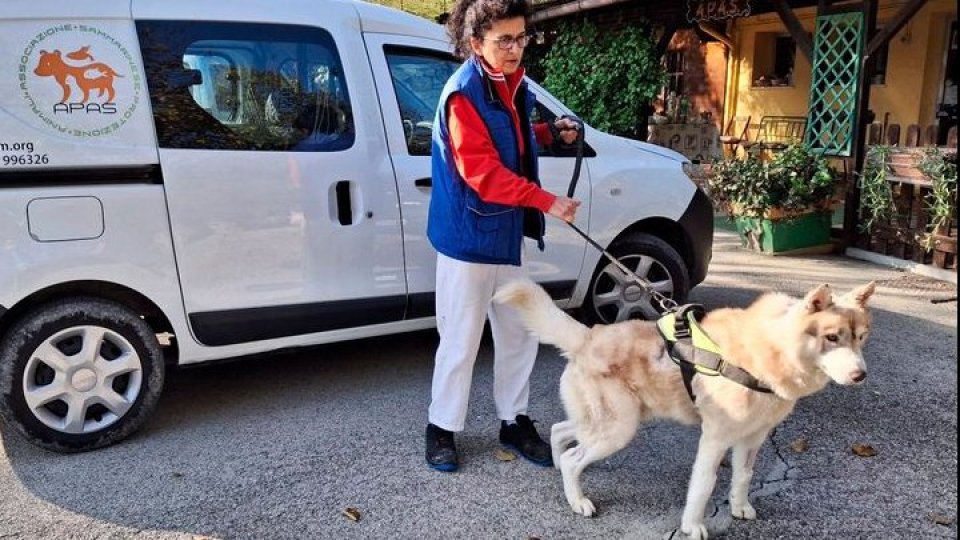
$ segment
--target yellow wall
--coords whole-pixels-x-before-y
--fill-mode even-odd
[[[956,0],[930,0],[890,42],[885,84],[871,86],[870,109],[876,113],[876,121],[882,122],[885,114],[889,112],[889,123],[900,123],[905,134],[907,124],[916,123],[926,126],[933,123],[942,78],[945,44],[949,22],[957,17]],[[758,124],[763,115],[807,116],[811,73],[810,61],[797,50],[792,87],[753,88],[753,72],[756,35],[762,32],[788,32],[776,13],[737,20],[730,28],[736,48],[730,56],[727,83],[725,118],[751,116],[751,124]],[[881,1],[877,24],[881,28],[898,13],[903,1]],[[794,11],[806,31],[813,33],[816,8],[806,8]]]

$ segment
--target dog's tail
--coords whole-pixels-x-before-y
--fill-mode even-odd
[[[494,301],[511,305],[520,311],[527,327],[532,333],[538,336],[541,342],[554,345],[560,349],[568,358],[583,346],[589,329],[558,308],[543,288],[529,280],[519,280],[507,284],[499,289],[494,297]]]

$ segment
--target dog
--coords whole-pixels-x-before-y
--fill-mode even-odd
[[[867,375],[862,349],[872,326],[866,303],[876,290],[873,281],[835,299],[828,284],[811,289],[801,301],[780,293],[766,293],[745,309],[725,308],[709,311],[699,324],[719,350],[725,364],[750,374],[765,390],[752,389],[723,376],[693,375],[688,394],[679,365],[673,360],[656,322],[633,320],[588,328],[557,307],[542,288],[529,280],[508,283],[496,292],[495,301],[512,305],[520,311],[527,328],[543,342],[558,347],[568,361],[560,382],[560,394],[568,419],[552,426],[551,441],[554,463],[561,470],[565,497],[573,511],[588,517],[595,513],[595,506],[581,491],[580,476],[585,467],[626,447],[644,421],[659,418],[702,427],[681,522],[681,531],[694,539],[708,538],[703,513],[716,484],[716,471],[728,449],[732,448],[732,478],[729,495],[731,514],[737,519],[754,520],[757,514],[747,497],[758,449],[770,432],[790,414],[799,399],[822,390],[831,380],[842,385],[860,384]]]

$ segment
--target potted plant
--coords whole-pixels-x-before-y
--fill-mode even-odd
[[[893,149],[886,145],[876,145],[869,148],[864,162],[863,171],[857,174],[859,178],[860,198],[859,220],[861,232],[869,235],[877,225],[883,225],[899,219],[898,212],[895,202],[891,180],[897,171],[891,164],[891,156]]]
[[[794,144],[777,153],[768,162],[751,153],[743,160],[731,159],[714,164],[709,182],[711,194],[718,206],[726,210],[734,221],[745,245],[765,253],[778,253],[802,251],[828,251],[833,248],[830,241],[831,205],[835,189],[836,173],[822,156],[800,144]]]
[[[942,243],[952,243],[955,251],[956,238],[949,238],[950,222],[955,219],[957,196],[957,155],[955,151],[946,153],[935,147],[925,149],[917,164],[917,168],[931,183],[931,188],[925,197],[925,204],[928,216],[930,230],[924,242],[924,246],[929,252]]]

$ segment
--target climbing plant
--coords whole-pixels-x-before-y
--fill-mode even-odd
[[[665,72],[656,53],[656,45],[650,25],[646,23],[633,24],[614,30],[600,28],[588,21],[559,24],[553,44],[538,63],[544,74],[543,84],[552,93],[592,126],[615,134],[638,138],[641,124],[647,122],[641,111],[659,92],[665,81]]]

